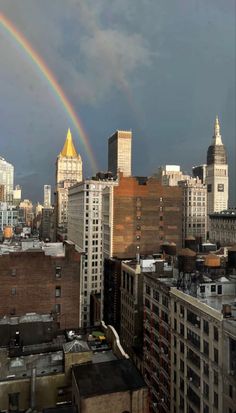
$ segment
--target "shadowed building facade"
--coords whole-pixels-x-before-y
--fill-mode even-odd
[[[132,150],[132,131],[122,131],[118,130],[108,139],[108,169],[113,175],[115,177],[117,176],[118,172],[122,172],[124,176],[131,176],[132,172],[131,173]]]

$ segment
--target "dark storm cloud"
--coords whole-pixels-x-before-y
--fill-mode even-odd
[[[150,174],[162,163],[178,163],[188,170],[194,164],[205,162],[207,148],[211,141],[214,119],[218,112],[221,122],[223,139],[230,154],[231,184],[235,179],[235,80],[235,0],[229,0],[157,0],[109,0],[86,0],[51,1],[45,0],[23,0],[19,3],[12,0],[0,0],[0,8],[17,26],[31,42],[53,71],[78,112],[88,133],[101,168],[106,169],[106,138],[115,129],[132,128],[134,133],[134,173],[139,174]],[[35,199],[41,198],[40,187],[45,183],[53,183],[55,159],[61,148],[69,121],[61,106],[54,98],[46,83],[32,65],[6,35],[0,32],[1,62],[0,84],[1,90],[0,106],[1,116],[0,153],[16,165],[16,174],[27,176],[30,171],[35,171],[34,185],[29,185],[29,178],[24,180],[26,195]],[[85,153],[74,130],[78,148],[85,161],[85,175],[91,174]]]

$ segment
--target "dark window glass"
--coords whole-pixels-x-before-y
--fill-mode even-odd
[[[203,326],[204,334],[205,332],[208,336],[209,332],[209,325],[208,321],[204,320],[203,321]]]
[[[218,331],[217,327],[214,326],[214,340],[217,341],[218,341]]]

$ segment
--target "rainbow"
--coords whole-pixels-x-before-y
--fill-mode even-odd
[[[80,138],[90,162],[93,172],[98,171],[97,163],[92,150],[88,137],[85,132],[81,121],[75,111],[71,103],[65,94],[65,93],[59,84],[51,70],[48,67],[42,58],[35,50],[33,47],[20,31],[13,25],[11,21],[7,19],[5,15],[0,12],[0,24],[5,30],[24,51],[37,68],[46,80],[57,99],[62,105],[65,111],[73,123],[75,127],[78,132]]]

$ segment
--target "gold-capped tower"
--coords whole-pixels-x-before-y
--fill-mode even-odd
[[[83,181],[82,164],[82,160],[80,155],[75,148],[71,132],[69,127],[63,148],[57,157],[56,166],[56,221],[56,227],[60,227],[65,235],[67,230],[68,208],[68,188],[77,183]]]
[[[72,136],[70,129],[69,127],[68,129],[66,139],[62,150],[60,153],[61,156],[66,157],[80,157],[77,152],[75,148]]]

